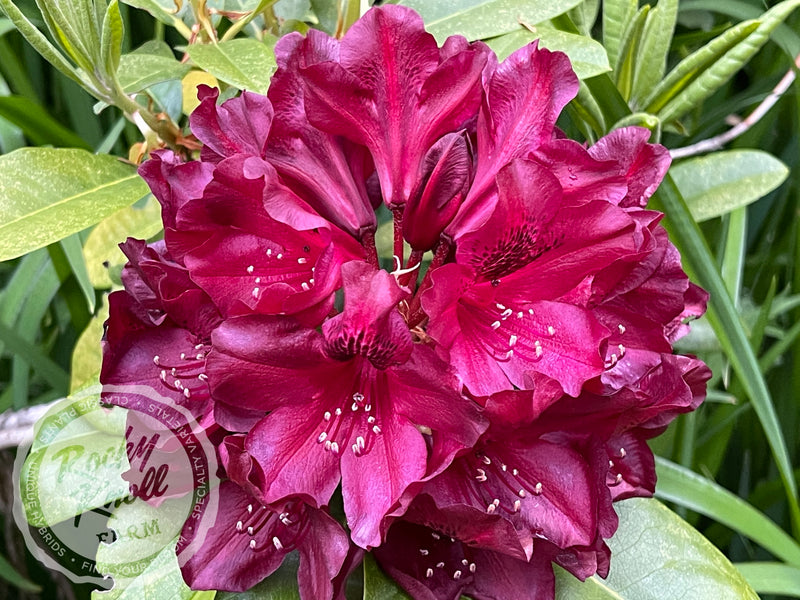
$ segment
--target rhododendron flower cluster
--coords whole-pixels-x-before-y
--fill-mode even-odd
[[[277,569],[288,552],[299,550],[299,589],[303,599],[343,598],[343,582],[367,550],[414,599],[554,598],[553,562],[581,578],[608,574],[610,554],[606,541],[617,529],[614,500],[653,494],[655,465],[646,441],[702,401],[710,371],[696,358],[672,354],[672,344],[705,309],[706,294],[688,280],[656,212],[644,208],[670,164],[665,148],[648,143],[649,131],[633,127],[616,130],[589,147],[564,137],[555,121],[579,87],[566,55],[528,44],[501,63],[485,44],[451,36],[440,48],[414,11],[397,5],[371,9],[340,41],[314,30],[281,38],[275,49],[278,66],[267,97],[246,92],[219,105],[217,90],[201,87],[190,130],[204,144],[198,160],[186,160],[167,150],[155,152],[139,169],[163,207],[164,241],[151,244],[131,239],[121,245],[130,261],[123,272],[124,290],[111,294],[102,383],[149,385],[191,410],[216,443],[224,473],[218,518],[199,551],[181,561],[185,581],[195,589],[247,590]],[[393,222],[393,256],[378,254],[375,233],[382,222]]]

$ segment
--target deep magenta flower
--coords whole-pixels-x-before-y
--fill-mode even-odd
[[[184,578],[195,588],[245,590],[276,570],[291,549],[300,553],[298,580],[303,598],[340,598],[344,580],[367,549],[414,599],[554,597],[553,562],[581,578],[608,573],[611,556],[606,542],[618,526],[613,500],[653,494],[656,468],[646,441],[701,401],[710,372],[697,358],[672,355],[672,344],[705,309],[706,294],[688,281],[657,214],[645,205],[669,167],[669,152],[649,142],[649,130],[633,127],[616,130],[589,147],[565,138],[555,125],[561,111],[577,92],[578,82],[565,55],[530,44],[500,63],[485,45],[453,36],[440,49],[412,9],[391,5],[372,9],[338,41],[317,31],[286,36],[276,45],[277,68],[267,98],[246,92],[219,105],[217,91],[202,87],[190,129],[204,145],[198,160],[184,161],[169,151],[158,151],[140,169],[163,208],[164,243],[126,242],[125,291],[112,293],[102,382],[152,384],[182,403],[195,402],[198,416],[213,424],[224,475],[220,516],[200,550],[183,565]],[[375,236],[387,207],[393,224],[393,255],[378,255]],[[341,494],[346,530],[327,512]]]

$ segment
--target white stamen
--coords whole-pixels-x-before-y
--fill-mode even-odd
[[[358,403],[354,402],[353,402],[351,406],[351,410],[355,412],[356,411],[357,411],[359,406]]]
[[[456,580],[460,579],[462,573],[460,570],[456,570],[453,576],[453,579]]]
[[[432,577],[434,572],[432,568],[428,568],[426,572],[426,576],[427,578],[431,578]]]
[[[266,251],[266,255],[269,256],[273,255],[272,254],[272,249],[269,249],[269,247]]]
[[[497,507],[493,504],[489,504],[487,507],[486,511],[488,514],[492,514],[495,512],[496,508]]]
[[[331,417],[331,413],[329,411],[325,411],[323,417],[325,421],[330,421]]]
[[[252,291],[252,296],[254,299],[258,299],[260,288],[258,287],[254,287]]]
[[[618,329],[620,334],[624,334],[626,330],[626,328],[624,325],[620,324],[618,324]]]
[[[254,532],[254,528],[251,526],[250,525],[247,529],[248,534],[252,536]]]
[[[486,457],[485,455],[481,457],[481,460],[487,465],[491,465],[491,460],[487,455]]]
[[[496,498],[495,498],[492,503],[495,507],[498,507],[500,503],[500,500]]]
[[[255,549],[256,545],[256,541],[255,539],[251,539],[249,543],[249,547],[252,549]]]
[[[298,264],[305,264],[307,261],[307,259],[303,257],[301,257],[297,259]]]
[[[195,360],[201,360],[205,357],[204,356],[202,353],[198,353],[195,358],[197,359]]]
[[[548,334],[552,337],[555,333],[555,329],[552,325],[548,325],[547,330]]]
[[[509,339],[509,346],[512,347],[515,345],[518,339],[519,338],[515,335],[511,335]]]
[[[276,258],[280,260],[281,259],[283,258],[283,254],[282,253],[278,253],[276,257]]]
[[[512,470],[512,475],[517,476],[519,474],[519,470],[515,468],[513,469]]]
[[[260,284],[261,282],[261,278],[256,276],[255,281],[256,284]]]
[[[326,440],[324,443],[324,448],[326,451],[330,451],[332,446],[332,442],[330,440]]]
[[[440,562],[436,564],[437,569],[438,568],[444,568],[445,565],[444,562]]]
[[[429,553],[430,552],[426,549],[420,549],[419,551],[422,556],[427,556]]]
[[[252,504],[248,504],[247,509],[248,513],[252,513],[253,511],[253,509]]]
[[[436,540],[440,540],[441,536],[437,533],[435,532],[431,532],[431,536]]]
[[[324,442],[327,438],[328,433],[324,431],[320,433],[318,437],[318,443],[320,443]]]
[[[364,408],[365,411],[367,412],[371,411],[372,406],[370,405],[372,404],[366,404]]]
[[[303,290],[304,291],[308,291],[310,288],[309,284],[306,282],[302,282],[301,287]]]
[[[336,416],[340,416],[342,413],[342,412],[341,408],[336,408],[334,412]]]
[[[625,458],[627,454],[626,450],[624,448],[620,448],[619,452],[620,456],[620,458]]]
[[[517,318],[523,318],[524,314],[522,311],[518,311],[520,312],[517,312]]]
[[[359,449],[360,450],[364,450],[365,446],[365,440],[362,436],[358,436],[356,440],[356,444]]]
[[[513,314],[513,310],[511,309],[507,309],[501,314],[501,318],[504,320],[506,319]]]
[[[280,550],[279,551],[283,549],[283,546],[281,542],[277,536],[273,536],[272,540],[274,547],[275,545],[276,550]]]
[[[537,482],[537,483],[534,488],[534,492],[536,496],[541,495],[543,487],[541,482]]]
[[[623,344],[619,344],[618,347],[620,353],[620,357],[624,356],[626,349],[624,345]]]
[[[249,265],[247,268],[247,272],[248,274],[252,274],[254,271],[254,267],[253,265]]]
[[[199,380],[204,381],[204,382],[208,380],[208,376],[204,373],[201,373],[197,376]]]
[[[243,527],[243,523],[241,520],[236,522],[236,530],[238,531],[242,531]]]
[[[476,564],[474,563],[470,563],[469,565],[469,569],[471,573],[475,573],[476,569]]]
[[[374,424],[376,420],[374,416],[369,416],[367,420],[368,423],[370,424]]]
[[[381,429],[378,425],[374,425],[372,429],[372,430],[376,435],[381,434],[382,430]]]
[[[492,329],[494,330],[498,329],[501,325],[501,323],[500,321],[496,321],[491,324]]]
[[[339,446],[337,442],[332,442],[331,445],[330,449],[334,454],[338,454],[339,452]]]
[[[519,498],[525,498],[526,496],[527,495],[525,490],[524,489],[520,489],[517,494],[521,497]]]
[[[480,482],[484,482],[487,480],[487,476],[484,470],[479,468],[477,470],[478,475],[474,478]]]
[[[186,354],[181,352],[180,357],[181,360],[185,360],[186,358]]]
[[[362,402],[364,399],[364,395],[359,392],[357,392],[353,394],[352,399],[356,402]]]
[[[190,398],[191,394],[189,388],[184,388],[183,393],[183,394],[187,399]]]
[[[506,308],[503,304],[499,303],[496,303],[496,306],[498,310],[502,311],[506,310]]]
[[[462,559],[462,565],[467,566],[468,566],[469,562],[467,559]]]
[[[155,365],[159,365],[160,356],[156,355],[153,357],[153,361]]]
[[[519,500],[515,500],[514,505],[514,512],[519,512],[521,505],[521,501]]]

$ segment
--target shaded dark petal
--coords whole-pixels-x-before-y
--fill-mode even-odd
[[[542,144],[551,138],[556,120],[562,109],[577,93],[578,81],[565,54],[541,49],[535,42],[516,51],[495,68],[486,86],[486,90],[478,121],[477,152],[478,158],[474,183],[462,208],[446,231],[452,235],[462,235],[479,227],[488,216],[487,208],[491,208],[491,198],[496,176],[503,167],[517,158],[527,158]],[[520,81],[527,82],[521,94]]]
[[[263,155],[273,116],[273,109],[267,97],[244,90],[240,96],[226,100],[220,107],[216,104],[220,90],[202,84],[198,88],[198,97],[200,103],[190,116],[190,125],[192,132],[204,145],[201,155],[203,161],[218,162],[224,158],[241,154],[257,156]]]
[[[495,552],[475,551],[474,559],[476,566],[475,576],[471,584],[464,591],[476,600],[504,600],[512,598],[522,600],[552,600],[555,596],[555,581],[550,556],[535,553],[530,562],[520,560]]]
[[[656,474],[654,456],[648,445],[644,436],[633,430],[612,436],[606,443],[606,448],[609,458],[609,465],[608,484],[614,501],[635,497],[649,497],[654,494],[656,482]]]
[[[668,150],[661,145],[647,143],[652,133],[646,128],[630,126],[617,129],[602,138],[589,149],[589,154],[595,159],[615,162],[617,173],[625,178],[628,190],[626,196],[620,201],[620,206],[627,208],[644,207],[662,180],[670,165],[671,161]]]
[[[354,235],[376,226],[375,215],[366,192],[366,179],[372,169],[371,159],[364,148],[311,126],[306,115],[303,102],[303,79],[299,69],[310,65],[335,59],[338,55],[338,42],[316,30],[310,30],[305,38],[298,35],[285,35],[276,46],[276,56],[279,68],[273,77],[268,94],[277,114],[269,139],[267,153],[269,159],[284,179],[290,180],[292,189],[304,198],[320,215]]]
[[[401,364],[407,360],[412,350],[412,339],[405,322],[396,309],[397,304],[408,295],[408,291],[400,286],[391,274],[361,261],[352,261],[342,265],[341,271],[345,300],[343,312],[325,322],[322,327],[325,342],[324,349],[327,355],[338,360],[346,360],[359,355],[369,359],[375,367],[383,369],[395,364]]]

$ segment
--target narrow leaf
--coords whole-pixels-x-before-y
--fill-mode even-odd
[[[756,591],[761,594],[772,594],[786,596],[794,598],[800,598],[800,568],[778,563],[763,562],[736,563],[738,569]]]
[[[709,517],[751,539],[780,559],[800,567],[800,545],[770,519],[744,500],[712,481],[686,468],[657,456],[656,461],[658,481],[656,496],[663,500],[673,502]]]
[[[747,205],[761,198],[782,184],[788,176],[789,170],[780,160],[765,152],[758,150],[733,150],[716,152],[702,157],[689,158],[672,166],[670,172],[694,219],[699,222],[717,217]]]
[[[773,30],[787,18],[790,13],[800,6],[800,0],[784,0],[765,13],[759,20],[760,24],[749,36],[730,50],[692,82],[679,94],[658,111],[658,115],[665,123],[677,120],[704,100],[725,83],[750,60],[766,42]]]
[[[94,155],[82,150],[35,148],[24,148],[0,157],[0,261],[13,258],[54,242],[94,224],[113,212],[138,200],[147,193],[147,187],[133,168],[108,155]]]
[[[638,6],[638,0],[604,0],[602,20],[603,24],[603,44],[607,51],[610,63],[612,67],[616,66],[623,35],[628,27],[630,21],[636,13]]]
[[[21,96],[11,95],[0,97],[0,116],[1,116],[21,129],[30,142],[36,145],[51,145],[59,147],[73,147],[85,149],[90,149],[87,143],[79,136],[56,120],[42,107]]]
[[[0,321],[0,341],[7,347],[12,348],[15,356],[20,357],[30,364],[34,371],[56,389],[66,391],[69,384],[69,377],[65,371],[34,345],[5,324]]]
[[[623,36],[620,47],[619,54],[614,70],[615,79],[620,93],[627,101],[630,97],[632,89],[635,66],[639,58],[642,34],[650,9],[650,5],[644,5],[630,22]]]
[[[729,295],[705,240],[697,224],[692,217],[669,172],[651,200],[651,207],[665,212],[667,216],[664,222],[672,240],[681,252],[685,267],[691,276],[710,293],[709,308],[707,317],[744,388],[760,421],[783,481],[794,528],[800,528],[800,508],[796,483],[792,475],[792,468],[783,434],[769,392],[734,303]]]
[[[84,259],[82,244],[79,234],[75,233],[61,240],[60,243],[71,269],[87,301],[89,314],[93,314],[95,309],[95,294],[94,289],[88,275],[86,263]]]
[[[101,54],[107,76],[110,80],[114,79],[119,67],[124,35],[124,26],[119,7],[118,0],[112,0],[109,4],[106,10],[102,25],[101,48]]]
[[[678,10],[678,0],[659,0],[657,6],[648,14],[642,37],[633,80],[632,98],[636,105],[636,100],[649,94],[653,87],[659,83],[663,77],[666,69],[667,57],[675,28]]]
[[[0,555],[0,577],[21,590],[37,594],[41,592],[41,587],[35,583],[27,579],[17,572],[4,556]]]

